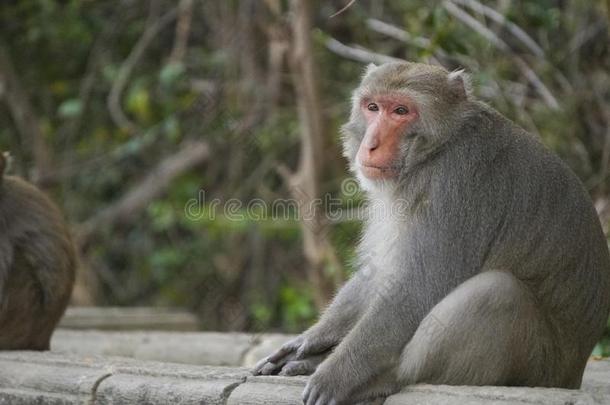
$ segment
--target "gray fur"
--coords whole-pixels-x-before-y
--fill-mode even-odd
[[[462,385],[513,385],[578,388],[588,356],[601,335],[610,312],[610,260],[604,235],[588,194],[572,171],[539,141],[489,107],[474,99],[457,76],[437,67],[404,62],[387,64],[368,71],[355,94],[351,119],[343,128],[345,157],[369,194],[372,210],[385,210],[368,222],[359,249],[361,269],[345,285],[316,325],[256,367],[255,374],[279,373],[286,363],[311,356],[328,355],[311,377],[303,396],[307,405],[348,404],[385,396],[408,384],[423,383]],[[400,174],[397,180],[373,181],[360,176],[354,159],[366,127],[357,104],[361,96],[398,91],[417,101],[421,119],[402,136]],[[388,206],[397,202],[406,207],[399,214],[388,215]]]

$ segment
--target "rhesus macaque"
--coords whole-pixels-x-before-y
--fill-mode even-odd
[[[57,207],[40,191],[33,186],[18,178],[4,175],[6,160],[0,152],[0,350],[48,350],[52,333],[68,303],[74,282],[76,262],[74,247],[66,225]]]
[[[254,367],[254,374],[312,374],[303,395],[306,405],[350,404],[386,396],[409,384],[489,385],[579,388],[587,359],[603,331],[610,312],[610,259],[607,245],[590,198],[573,171],[531,135],[470,94],[464,73],[421,64],[402,62],[369,67],[354,94],[350,121],[343,126],[344,153],[363,188],[368,192],[371,210],[359,248],[360,269],[339,292],[318,323]]]

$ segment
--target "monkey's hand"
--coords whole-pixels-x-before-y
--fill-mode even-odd
[[[338,340],[334,338],[329,334],[315,333],[315,327],[299,336],[287,342],[273,354],[259,361],[253,370],[253,375],[271,375],[275,374],[286,375],[310,375],[326,357],[330,349],[338,344]]]
[[[257,363],[252,371],[253,375],[269,375],[278,374],[282,367],[290,361],[296,360],[296,353],[303,344],[305,336],[301,335],[285,343],[274,353],[262,359]]]

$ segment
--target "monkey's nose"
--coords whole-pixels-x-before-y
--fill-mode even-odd
[[[365,148],[370,152],[371,152],[377,149],[379,145],[379,141],[378,137],[374,136],[375,137],[370,137],[367,139],[365,139],[364,144]]]

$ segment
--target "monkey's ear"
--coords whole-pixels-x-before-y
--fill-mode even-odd
[[[377,68],[377,65],[373,64],[375,63],[371,63],[369,64],[368,64],[365,70],[364,74],[365,78],[367,76],[373,71]]]
[[[447,79],[449,86],[465,97],[469,96],[471,92],[471,87],[470,76],[462,69],[458,69],[448,73]]]

